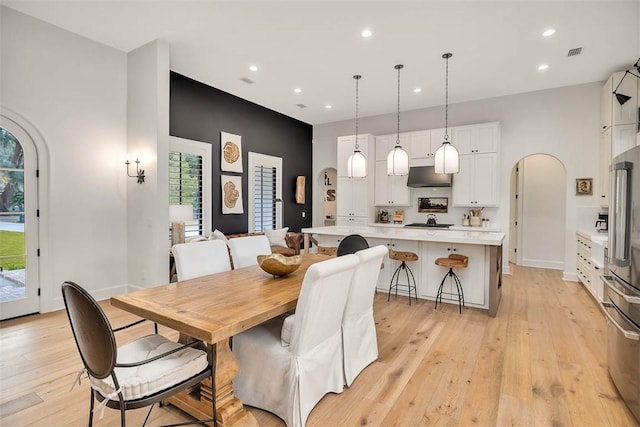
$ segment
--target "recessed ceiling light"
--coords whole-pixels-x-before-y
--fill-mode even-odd
[[[255,65],[250,65],[249,67],[250,71],[254,71],[252,72],[258,71],[258,67]]]
[[[372,31],[368,29],[364,29],[361,33],[361,36],[365,38],[371,37],[372,35]]]
[[[297,87],[295,89],[294,87],[294,92],[299,94],[300,93],[302,92],[302,89]]]
[[[538,66],[538,70],[541,71],[547,70],[549,67],[549,65],[545,64],[541,64],[543,65]]]
[[[421,88],[417,87],[415,88],[414,88],[413,92],[415,93],[419,93],[423,90]]]
[[[328,104],[326,105],[325,106],[326,109],[331,109],[332,107],[332,105]]]
[[[546,30],[541,34],[545,37],[549,37],[555,34],[556,30],[552,28],[550,28]]]

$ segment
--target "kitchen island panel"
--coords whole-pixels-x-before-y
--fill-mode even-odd
[[[330,244],[336,245],[340,239],[349,234],[359,234],[366,238],[371,246],[382,244],[391,249],[414,252],[419,255],[420,261],[409,263],[416,279],[418,298],[434,299],[439,285],[447,269],[435,265],[435,258],[447,257],[449,253],[461,253],[469,257],[468,268],[456,270],[464,290],[465,302],[468,306],[489,310],[490,315],[495,316],[501,293],[500,287],[502,271],[500,257],[495,254],[501,250],[504,233],[457,230],[443,230],[408,229],[392,227],[332,227],[307,228],[302,230],[305,235],[305,248],[309,247],[307,243],[312,233],[321,245]],[[391,276],[399,263],[390,261],[387,255],[377,283],[378,291],[388,292]],[[449,299],[448,303],[458,303]]]
[[[442,243],[436,242],[422,243],[421,256],[423,263],[420,292],[420,297],[435,300],[438,288],[444,276],[447,272],[447,268],[435,265],[435,259],[440,258],[446,258],[452,253],[462,254],[469,258],[467,268],[453,270],[459,277],[463,289],[465,305],[488,309],[485,281],[486,277],[485,271],[486,267],[485,246],[474,245]],[[453,297],[447,294],[456,293],[455,286],[448,278],[443,288],[443,302],[448,298],[450,303],[457,303],[457,295]]]

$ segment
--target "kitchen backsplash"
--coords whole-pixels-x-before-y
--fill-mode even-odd
[[[468,215],[470,208],[452,207],[452,192],[451,188],[432,188],[417,188],[411,189],[411,206],[398,207],[388,206],[376,206],[376,211],[381,210],[388,211],[391,223],[393,220],[393,215],[395,210],[404,210],[404,224],[420,222],[425,223],[429,214],[424,212],[418,212],[418,198],[448,198],[448,213],[435,213],[438,223],[445,223],[457,225],[462,225],[463,213]],[[482,212],[482,217],[489,219],[490,227],[499,227],[500,225],[494,222],[496,217],[497,208],[485,208]]]

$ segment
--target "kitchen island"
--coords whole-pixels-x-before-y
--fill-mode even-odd
[[[488,310],[489,315],[495,316],[501,296],[502,277],[502,245],[505,235],[501,232],[492,232],[469,230],[427,229],[392,227],[366,227],[332,226],[328,227],[315,227],[302,229],[305,238],[304,247],[308,251],[310,238],[312,234],[320,247],[337,247],[344,236],[358,234],[366,238],[370,246],[384,245],[397,251],[410,251],[419,255],[419,261],[407,262],[416,279],[418,298],[434,300],[441,281],[447,270],[435,265],[435,260],[453,253],[459,253],[469,257],[468,268],[456,271],[463,286],[466,306]],[[399,262],[391,260],[386,256],[377,285],[378,291],[388,292],[391,277]],[[451,284],[445,282],[445,292],[452,292]],[[447,300],[444,296],[442,301],[457,304],[457,298]]]

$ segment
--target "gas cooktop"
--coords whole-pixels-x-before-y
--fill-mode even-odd
[[[424,228],[448,228],[454,224],[443,224],[439,223],[435,224],[419,223],[412,223],[410,224],[405,224],[405,227]]]

